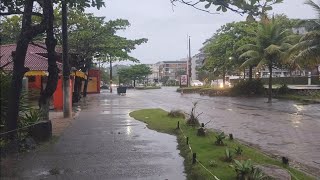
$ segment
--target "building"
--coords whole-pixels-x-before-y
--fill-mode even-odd
[[[187,60],[185,59],[183,59],[179,61],[166,61],[158,62],[157,65],[159,65],[159,80],[163,79],[164,77],[168,77],[168,80],[175,80],[179,81],[179,76],[187,73]]]
[[[148,81],[148,83],[158,83],[159,81],[159,70],[160,62],[159,62],[155,64],[146,64],[146,66],[147,66],[151,69],[152,73],[153,74],[151,74],[147,77]]]
[[[38,96],[42,90],[46,87],[48,75],[49,75],[48,70],[48,65],[47,52],[46,47],[44,43],[29,43],[27,51],[25,61],[25,67],[30,70],[24,74],[24,78],[28,83],[24,86],[31,90],[39,92]],[[1,45],[0,48],[1,52],[0,63],[0,68],[5,72],[9,72],[13,71],[13,59],[12,55],[16,49],[16,44],[8,44],[6,45]],[[59,76],[58,82],[56,90],[53,95],[53,104],[55,109],[62,109],[63,106],[62,101],[63,103],[62,78],[62,73],[61,75],[62,70],[61,55],[58,50],[58,54],[56,57],[56,63],[60,71]],[[72,94],[73,80],[75,76],[79,77],[84,80],[88,77],[83,72],[79,71],[74,71],[76,72],[71,72],[70,91]]]
[[[204,48],[200,49],[200,53],[199,53],[192,57],[191,64],[191,79],[193,80],[197,80],[199,79],[198,74],[198,69],[202,67],[203,66],[206,55],[205,54],[203,49]]]

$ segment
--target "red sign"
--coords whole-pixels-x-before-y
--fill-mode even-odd
[[[180,79],[180,83],[183,87],[184,86],[188,85],[188,82],[187,75],[181,75]]]

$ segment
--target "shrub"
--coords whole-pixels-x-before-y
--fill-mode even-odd
[[[184,112],[183,112],[180,110],[171,110],[168,114],[168,116],[173,118],[177,118],[182,117],[180,118],[185,118],[185,116]]]
[[[236,164],[231,166],[235,171],[237,175],[237,179],[240,180],[248,180],[250,179],[250,175],[253,174],[254,170],[254,168],[250,159],[249,160],[243,161],[234,160],[235,163]]]
[[[259,80],[244,80],[235,85],[231,90],[231,94],[236,96],[241,95],[251,96],[254,95],[263,95],[265,91],[265,89],[262,82]]]
[[[290,89],[288,87],[286,84],[282,84],[284,85],[281,85],[280,89],[279,87],[277,91],[279,93],[277,94],[283,95],[284,94],[288,94]]]
[[[234,160],[235,164],[230,166],[236,171],[237,177],[238,180],[262,180],[266,178],[266,177],[260,169],[254,167],[250,159],[249,160],[243,161]]]
[[[11,80],[11,75],[0,72],[0,89],[1,87],[0,96],[1,109],[0,114],[0,133],[5,126],[5,119],[7,119],[8,108],[9,100],[9,92]],[[27,97],[25,92],[22,92],[20,99],[19,108],[19,110],[20,114],[24,114],[25,112],[29,110],[29,108],[27,102]]]
[[[239,145],[236,149],[235,147],[235,152],[237,155],[241,155],[243,151],[243,150]]]
[[[226,137],[224,133],[224,132],[219,133],[221,134],[216,135],[216,139],[215,144],[218,145],[224,145],[224,142],[223,141]]]
[[[25,113],[24,117],[21,118],[19,125],[23,126],[21,127],[31,125],[36,123],[36,122],[40,121],[40,111],[36,109],[30,109],[29,111]]]
[[[226,147],[225,154],[225,159],[227,162],[231,162],[233,158],[232,150],[231,152],[228,147],[227,149]]]
[[[196,107],[198,103],[199,102],[195,102],[194,101],[193,106],[191,110],[191,113],[187,115],[189,115],[189,118],[187,120],[187,125],[194,126],[199,126],[200,124],[198,118],[202,113],[198,114],[196,114]]]

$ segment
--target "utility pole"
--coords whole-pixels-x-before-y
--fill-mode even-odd
[[[110,93],[112,93],[112,62],[111,57],[109,57],[110,65]]]
[[[191,44],[190,35],[188,41],[189,52],[189,56],[187,66],[188,64],[188,74],[187,72],[188,76],[188,88],[190,86],[191,82]]]
[[[63,58],[62,56],[63,62],[63,112],[64,118],[68,118],[71,117],[71,112],[72,106],[71,102],[70,89],[70,70],[68,58],[68,43],[67,24],[67,0],[63,0],[62,3],[62,35],[63,43],[62,41],[63,51]]]

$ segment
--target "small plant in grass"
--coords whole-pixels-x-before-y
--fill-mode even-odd
[[[182,117],[180,118],[185,118],[185,116],[184,112],[183,112],[180,110],[171,110],[168,114],[168,116],[173,118],[177,118]]]
[[[201,123],[201,127],[197,130],[197,136],[205,136],[206,134],[205,126],[211,122],[211,121],[208,122],[204,124],[205,123]]]
[[[187,120],[187,125],[194,126],[199,126],[200,124],[198,118],[202,113],[198,114],[196,114],[196,109],[198,102],[193,102],[193,106],[191,110],[191,113],[187,115],[189,115],[189,118]]]
[[[216,161],[214,160],[210,160],[209,162],[209,166],[212,167],[217,167],[218,165]]]
[[[243,150],[239,145],[236,149],[235,147],[235,152],[237,155],[241,155],[243,151]]]
[[[215,136],[216,138],[215,144],[218,145],[224,145],[224,142],[223,141],[226,137],[224,133],[225,132],[221,132],[221,133]]]
[[[250,177],[252,180],[266,180],[267,178],[267,176],[258,168],[254,168],[254,169]]]
[[[260,169],[254,167],[250,159],[249,160],[243,161],[234,160],[235,164],[230,166],[235,170],[235,171],[237,175],[237,180],[262,180],[266,178],[266,176],[264,175]]]
[[[230,162],[233,160],[233,156],[232,151],[229,150],[229,148],[226,148],[225,153],[225,161]]]

